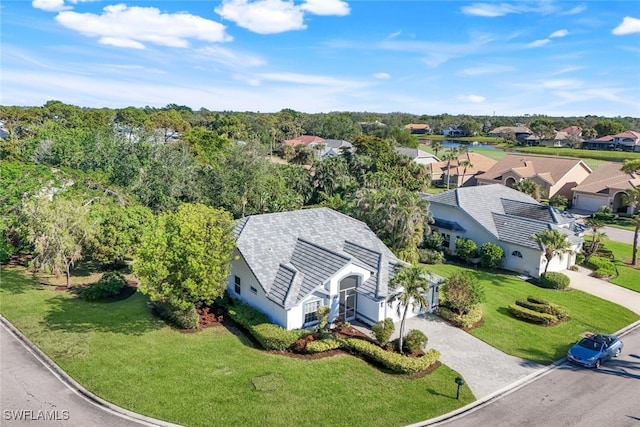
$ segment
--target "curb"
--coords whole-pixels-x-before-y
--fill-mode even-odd
[[[546,375],[561,366],[568,362],[566,356],[541,369],[528,375],[517,381],[499,390],[473,402],[463,407],[446,414],[437,417],[413,424],[404,427],[411,427],[436,426],[441,423],[451,421],[464,416],[482,408],[503,397]],[[614,333],[614,335],[623,336],[631,332],[640,327],[640,320],[639,320]]]
[[[89,391],[72,378],[41,350],[34,344],[18,329],[3,316],[0,313],[0,324],[30,352],[33,354],[38,361],[54,374],[62,383],[89,403],[102,410],[130,421],[143,425],[153,427],[181,427],[180,425],[167,422],[149,417],[127,410],[102,399]]]

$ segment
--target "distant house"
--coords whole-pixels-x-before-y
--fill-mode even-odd
[[[640,174],[629,174],[621,171],[622,163],[606,163],[596,168],[580,185],[573,189],[573,199],[572,208],[577,211],[589,213],[595,212],[601,207],[605,206],[611,208],[614,212],[627,213],[633,213],[624,196],[627,195],[627,191],[633,189],[640,187]],[[640,205],[636,210],[640,210]]]
[[[473,186],[477,185],[476,176],[484,173],[496,164],[497,161],[476,152],[469,152],[459,155],[457,159],[450,162],[449,168],[447,167],[448,161],[440,161],[430,164],[433,184],[446,184],[447,178],[450,185],[459,186]]]
[[[490,131],[489,134],[491,136],[503,138],[513,135],[516,140],[520,141],[524,141],[534,133],[531,130],[525,126],[503,126],[501,127],[497,127]]]
[[[457,125],[451,125],[444,127],[442,130],[442,135],[449,136],[463,136],[465,135],[465,131]]]
[[[431,128],[429,124],[410,123],[410,124],[405,125],[404,128],[408,130],[413,134],[427,134],[431,133]]]
[[[615,150],[616,146],[613,142],[613,136],[609,135],[601,137],[587,140],[583,141],[582,146],[583,149],[598,150]]]
[[[571,147],[582,143],[582,139],[574,134],[569,133],[564,131],[556,131],[554,137],[550,139],[541,139],[534,135],[530,135],[523,140],[529,145],[537,146],[560,147]]]
[[[440,161],[439,158],[432,154],[418,149],[419,148],[395,147],[394,150],[398,153],[410,157],[415,163],[422,164],[429,164]]]
[[[556,229],[567,236],[573,252],[552,259],[547,270],[552,272],[565,270],[575,263],[575,254],[581,249],[583,228],[576,223],[577,219],[571,214],[538,202],[526,194],[499,184],[483,186],[459,188],[435,195],[421,194],[428,201],[434,222],[430,228],[443,236],[446,251],[451,254],[456,254],[455,242],[457,237],[472,239],[478,247],[487,242],[494,243],[504,250],[503,268],[538,278],[545,271],[546,261],[543,248],[531,239],[532,235],[548,229]]]
[[[317,310],[321,305],[330,307],[330,321],[340,318],[345,321],[358,320],[370,325],[388,317],[398,322],[397,303],[388,303],[393,292],[389,285],[398,268],[404,265],[364,223],[329,208],[316,208],[296,211],[249,216],[236,221],[237,248],[227,286],[229,295],[242,300],[266,314],[272,322],[288,329],[312,327],[318,323]],[[430,287],[428,291],[429,312],[438,304],[438,284],[444,279],[429,274]],[[409,317],[422,313],[414,307],[410,307]]]
[[[295,147],[295,146],[300,145],[309,146],[310,144],[317,143],[324,141],[324,139],[318,136],[312,135],[302,135],[295,138],[291,139],[284,140],[283,143],[287,145]]]
[[[512,188],[519,180],[528,179],[539,185],[542,189],[542,196],[548,199],[559,194],[570,200],[573,196],[572,189],[584,181],[592,171],[582,160],[573,158],[559,157],[533,156],[516,154],[509,154],[499,161],[485,173],[476,176],[478,185],[485,185],[499,183]]]
[[[634,152],[640,152],[640,133],[633,131],[627,131],[614,135],[609,135],[594,139],[583,141],[582,148],[586,149],[607,150],[629,151]]]
[[[354,152],[355,149],[351,143],[347,141],[343,140],[330,139],[326,139],[320,142],[314,142],[308,145],[314,147],[318,149],[318,157],[323,158],[331,157],[343,154],[345,151]]]

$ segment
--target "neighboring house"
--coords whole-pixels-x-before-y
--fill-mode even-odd
[[[237,248],[228,282],[228,292],[232,297],[241,299],[269,316],[272,322],[288,329],[310,327],[317,324],[317,308],[324,305],[330,306],[330,322],[339,317],[345,321],[359,320],[369,325],[388,317],[398,322],[397,306],[387,303],[391,293],[389,283],[399,267],[404,265],[364,223],[328,208],[324,207],[296,211],[255,215],[240,219],[236,223]],[[437,291],[442,278],[430,276],[431,285],[428,297],[432,310],[438,304]],[[420,314],[411,308],[410,316]]]
[[[601,150],[615,150],[616,146],[613,142],[613,136],[609,135],[598,138],[586,140],[582,143],[582,149]]]
[[[318,143],[324,141],[324,139],[318,136],[312,135],[302,135],[292,139],[284,140],[283,144],[289,145],[294,147],[298,145],[303,145],[308,146],[314,143]]]
[[[442,130],[442,135],[449,136],[463,136],[465,135],[465,131],[457,125],[451,125],[444,127]]]
[[[427,134],[431,133],[431,129],[429,124],[423,124],[411,123],[404,126],[404,128],[408,130],[413,134]]]
[[[447,169],[447,161],[440,161],[436,163],[430,163],[432,178],[432,183],[437,184],[445,184],[448,177],[450,185],[457,186],[472,186],[477,185],[476,176],[484,173],[496,164],[497,161],[476,152],[468,152],[458,156],[457,160],[452,160],[449,169]],[[464,166],[467,161],[468,165]]]
[[[529,145],[536,146],[561,147],[572,147],[582,143],[582,139],[574,134],[569,133],[564,131],[556,131],[555,135],[553,139],[540,139],[534,135],[527,136],[524,141]]]
[[[436,156],[430,153],[422,151],[417,148],[395,147],[394,150],[398,153],[410,157],[415,163],[422,164],[430,164],[441,161]]]
[[[503,268],[537,278],[544,272],[546,262],[543,249],[530,236],[548,229],[554,228],[566,234],[571,244],[573,253],[553,258],[548,268],[550,272],[563,271],[575,263],[575,253],[581,249],[583,241],[583,227],[576,224],[577,218],[568,213],[538,202],[530,196],[499,184],[459,188],[435,195],[421,195],[430,203],[430,212],[434,220],[431,229],[445,236],[445,247],[448,253],[456,254],[455,240],[459,237],[472,239],[479,247],[483,244],[489,242],[499,245],[504,250]]]
[[[633,131],[627,131],[614,135],[609,135],[594,139],[583,141],[582,148],[586,149],[609,150],[640,152],[640,133]]]
[[[490,131],[489,134],[491,136],[504,138],[513,135],[517,141],[524,141],[534,133],[527,127],[518,125],[519,126],[507,126],[497,127]]]
[[[572,196],[572,189],[584,181],[592,171],[581,159],[561,157],[529,156],[530,155],[509,154],[499,161],[485,173],[476,176],[478,185],[483,185],[499,183],[512,188],[519,180],[528,179],[539,185],[542,189],[542,196],[547,199],[559,194],[570,200]]]
[[[600,207],[605,206],[611,208],[615,212],[628,213],[632,213],[629,205],[625,199],[628,190],[634,189],[640,187],[640,174],[629,174],[621,171],[622,163],[606,163],[596,168],[580,185],[573,189],[573,198],[572,209],[583,212],[591,213],[597,211]],[[640,205],[636,210],[640,209]]]
[[[354,152],[355,150],[353,146],[350,142],[343,140],[327,139],[320,142],[314,142],[308,145],[311,147],[315,147],[318,151],[318,157],[323,158],[331,157],[343,154],[345,151]]]

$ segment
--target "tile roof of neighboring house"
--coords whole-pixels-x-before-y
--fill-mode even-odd
[[[556,228],[568,236],[571,242],[577,243],[575,233],[570,229],[558,227],[562,225],[572,224],[575,220],[574,216],[570,214],[540,203],[528,195],[500,184],[494,184],[485,186],[463,187],[434,195],[421,195],[432,204],[442,204],[456,207],[462,209],[482,227],[499,240],[536,249],[542,249],[530,237],[533,233],[537,233],[550,228]]]
[[[612,136],[614,138],[627,138],[639,140],[640,138],[640,134],[639,132],[631,131],[625,131]]]
[[[295,146],[298,145],[304,145],[308,146],[309,144],[316,143],[324,141],[324,139],[318,136],[312,135],[301,135],[301,136],[291,139],[286,140],[283,142],[287,145]]]
[[[493,134],[502,134],[512,132],[517,134],[518,133],[525,133],[532,134],[532,131],[528,128],[524,126],[503,126],[499,127],[496,127],[488,133]]]
[[[398,147],[394,147],[394,151],[398,153],[409,157],[414,160],[418,158],[432,158],[436,161],[440,160],[433,154],[417,149],[419,148]]]
[[[421,124],[415,123],[411,123],[404,126],[405,129],[414,130],[428,130],[430,129],[430,125],[428,124]]]
[[[606,163],[598,167],[581,183],[572,190],[587,193],[608,193],[608,189],[616,189],[625,190],[635,188],[640,186],[640,174],[628,174],[621,171],[622,163]]]
[[[375,275],[358,288],[358,292],[368,293],[373,297],[385,297],[388,291],[388,279],[394,275],[391,266],[401,263],[365,223],[327,208],[317,208],[296,211],[256,215],[241,219],[236,222],[237,247],[269,299],[286,308],[296,305],[343,267],[352,264],[371,270]]]
[[[521,155],[517,154],[509,154],[499,161],[485,173],[478,176],[479,179],[486,180],[497,180],[508,171],[512,171],[524,178],[530,178],[537,175],[549,182],[550,184],[554,184],[560,180],[570,171],[575,167],[579,165],[591,173],[591,170],[582,160],[570,158]]]
[[[497,161],[481,154],[474,152],[467,152],[469,153],[459,155],[457,160],[451,160],[451,174],[462,174],[464,170],[464,166],[459,166],[459,162],[466,161],[470,161],[471,165],[468,166],[466,170],[466,174],[469,175],[487,171],[494,165],[498,162]],[[440,161],[430,164],[432,173],[438,174],[447,170],[447,161]]]

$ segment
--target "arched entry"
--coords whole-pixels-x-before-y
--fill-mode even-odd
[[[515,186],[516,182],[515,178],[511,177],[509,177],[505,180],[505,184],[504,185],[510,188],[512,188]]]
[[[352,275],[341,280],[339,286],[339,306],[338,315],[345,321],[353,321],[356,317],[356,306],[357,298],[356,289],[358,282],[358,276]]]
[[[627,196],[626,192],[619,192],[614,195],[613,199],[613,203],[611,207],[612,211],[618,213],[626,213],[628,209],[628,204]]]

